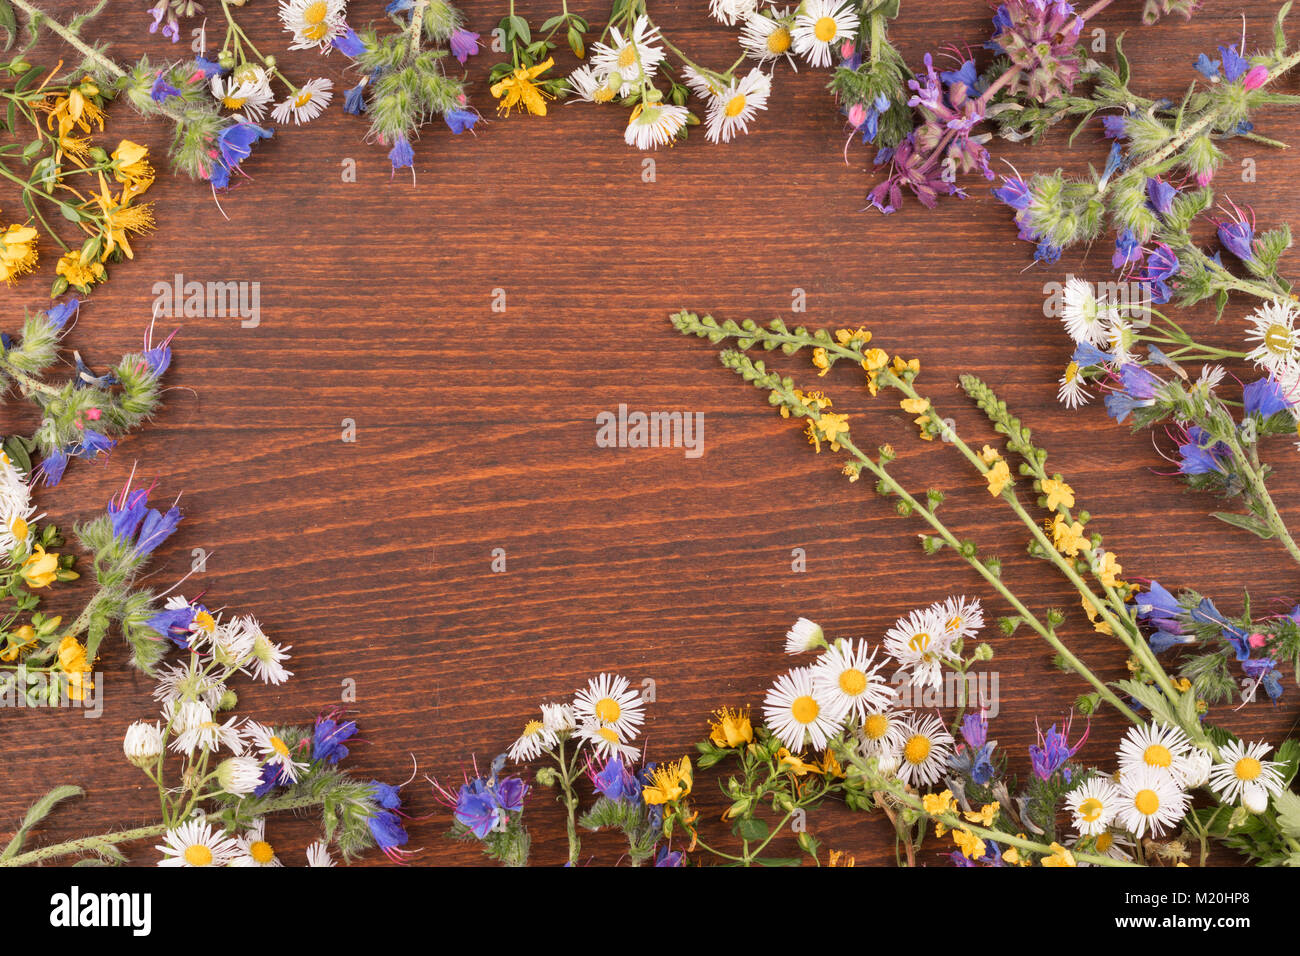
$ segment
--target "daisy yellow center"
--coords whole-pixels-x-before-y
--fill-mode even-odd
[[[10,523],[10,530],[14,538],[19,541],[25,541],[28,535],[28,523],[20,516],[15,516]]]
[[[861,670],[854,668],[848,668],[840,674],[838,682],[840,688],[846,695],[857,696],[865,690],[867,683],[866,675]]]
[[[194,627],[210,634],[216,631],[216,621],[208,611],[202,611],[197,614],[194,619]]]
[[[878,740],[884,737],[889,728],[889,718],[882,714],[873,714],[866,719],[863,725],[863,733],[869,739],[874,740]]]
[[[1066,382],[1069,383],[1073,382],[1077,376],[1079,371],[1078,363],[1071,361],[1066,368],[1064,377]]]
[[[273,860],[275,855],[271,844],[263,840],[252,842],[249,848],[249,854],[252,859],[260,865],[265,865],[269,863]]]
[[[1160,744],[1152,744],[1145,749],[1143,756],[1143,760],[1149,766],[1163,768],[1169,768],[1173,760],[1172,755],[1168,748]]]
[[[329,30],[325,21],[328,11],[328,5],[326,0],[317,0],[305,8],[302,15],[305,26],[302,34],[309,39],[316,41],[323,40]]]
[[[211,849],[202,844],[194,844],[187,847],[184,852],[184,858],[187,863],[192,866],[207,866],[211,864],[213,859],[213,855]]]
[[[1134,799],[1134,806],[1141,815],[1146,816],[1150,816],[1154,814],[1159,810],[1160,802],[1158,795],[1154,790],[1148,789],[1142,789],[1135,794]]]
[[[1273,353],[1285,355],[1291,352],[1294,346],[1293,334],[1287,326],[1280,323],[1273,323],[1266,331],[1263,337],[1263,342],[1266,348]]]
[[[303,89],[295,98],[294,102],[295,106],[300,108],[310,103],[314,95],[309,91]]]
[[[911,650],[918,653],[922,653],[927,650],[930,642],[930,635],[925,632],[919,632],[909,640],[908,645]]]
[[[618,721],[621,716],[621,708],[617,701],[607,697],[599,700],[594,707],[594,713],[601,720],[608,723],[612,723]]]
[[[617,62],[620,69],[627,69],[634,65],[637,61],[637,56],[635,48],[629,44],[623,48],[619,53]]]
[[[1245,781],[1253,781],[1259,777],[1262,771],[1261,763],[1256,759],[1249,757],[1244,757],[1238,760],[1234,766],[1234,773],[1237,779]]]
[[[1098,852],[1103,853],[1107,852],[1113,844],[1113,837],[1109,832],[1105,832],[1098,836],[1095,845]]]
[[[222,100],[223,105],[226,109],[235,110],[242,108],[247,101],[246,97],[225,96]]]
[[[820,712],[820,706],[811,696],[803,695],[793,701],[791,707],[791,714],[796,721],[801,724],[809,724],[816,720]]]
[[[598,730],[598,735],[606,741],[610,743],[619,743],[619,738],[617,733],[613,728],[607,727],[603,727]]]
[[[949,619],[946,625],[946,630],[951,633],[960,629],[962,625],[963,619],[959,616],[954,616]]]
[[[824,43],[829,43],[834,39],[838,30],[838,25],[833,17],[823,16],[816,21],[814,25],[814,33],[817,39]]]
[[[734,117],[740,114],[744,109],[746,105],[746,99],[743,93],[738,93],[730,98],[725,105],[724,112],[727,117]]]
[[[924,763],[929,756],[932,748],[930,740],[922,734],[916,734],[909,738],[904,748],[903,756],[910,764],[917,765]]]
[[[283,740],[277,736],[271,736],[269,742],[271,749],[279,756],[287,759],[290,755],[290,750]]]
[[[789,30],[786,27],[782,26],[776,29],[767,37],[766,44],[767,50],[772,53],[778,55],[786,53],[790,49],[792,40]]]
[[[543,725],[541,721],[533,720],[527,723],[524,728],[522,734],[523,737],[531,737],[536,735],[542,731]]]
[[[1098,820],[1103,810],[1103,805],[1099,799],[1092,797],[1085,800],[1080,804],[1078,812],[1082,819],[1090,823]]]
[[[593,100],[598,103],[610,102],[614,96],[614,91],[609,88],[608,85],[603,85],[593,93]]]

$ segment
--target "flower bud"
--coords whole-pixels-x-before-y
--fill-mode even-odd
[[[252,793],[262,782],[261,765],[257,759],[243,756],[235,756],[223,760],[218,766],[216,771],[218,783],[224,791],[230,794],[240,796]]]
[[[124,754],[129,762],[139,768],[143,769],[154,764],[163,752],[162,734],[158,723],[136,721],[128,727],[123,743]]]
[[[1252,814],[1262,814],[1267,810],[1269,801],[1268,793],[1261,785],[1251,783],[1245,787],[1242,794],[1242,806]]]

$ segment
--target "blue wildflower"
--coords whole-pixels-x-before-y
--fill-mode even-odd
[[[1219,240],[1225,248],[1243,262],[1252,262],[1255,258],[1255,253],[1253,248],[1254,232],[1252,225],[1246,221],[1245,217],[1238,213],[1238,217],[1217,222]]]
[[[63,302],[52,306],[45,310],[46,323],[56,331],[62,331],[68,320],[76,311],[80,303],[77,298],[71,298]]]
[[[363,42],[353,29],[349,26],[341,33],[333,38],[332,45],[347,57],[355,58],[365,52],[365,46]]]
[[[1176,187],[1175,187],[1158,177],[1147,179],[1146,188],[1149,206],[1156,212],[1162,216],[1167,215],[1172,207],[1173,201],[1179,193]]]
[[[169,83],[165,72],[160,70],[150,88],[150,95],[153,103],[164,103],[168,98],[181,96],[181,90]]]
[[[358,731],[357,722],[340,720],[344,713],[336,708],[317,716],[313,732],[313,746],[312,759],[326,762],[331,765],[337,764],[348,756],[350,751],[345,742],[354,736]]]
[[[215,189],[225,189],[229,187],[231,173],[239,170],[241,163],[251,155],[252,148],[259,140],[269,138],[273,135],[273,130],[249,123],[236,122],[222,130],[217,139],[217,156],[211,172],[210,181]]]
[[[194,61],[197,70],[202,73],[204,79],[207,80],[215,76],[222,76],[227,72],[227,68],[217,62],[209,60],[201,56],[197,56]]]
[[[1127,122],[1128,116],[1121,114],[1119,115],[1110,115],[1104,116],[1102,120],[1104,137],[1112,139],[1121,139],[1127,136]]]
[[[1203,52],[1199,54],[1194,67],[1208,79],[1213,79],[1219,76],[1220,60],[1213,60]]]
[[[1256,415],[1265,420],[1277,414],[1291,410],[1292,403],[1287,397],[1280,383],[1269,377],[1265,377],[1246,386],[1243,391],[1245,415]]]
[[[46,455],[40,467],[42,473],[44,477],[44,486],[53,487],[59,484],[65,472],[68,461],[68,455],[61,449],[56,449]]]
[[[1189,441],[1179,445],[1180,462],[1178,471],[1185,476],[1227,472],[1227,465],[1231,459],[1231,452],[1225,444],[1212,440],[1210,435],[1198,426],[1191,426],[1187,431]]]
[[[459,135],[467,130],[471,130],[479,118],[479,114],[472,110],[453,108],[444,113],[444,120],[453,133]]]
[[[449,40],[449,49],[453,56],[464,66],[469,57],[479,52],[479,42],[480,34],[466,30],[462,28],[458,28],[453,31]]]
[[[180,649],[188,649],[190,645],[190,636],[193,630],[195,620],[199,613],[207,613],[205,606],[186,603],[178,607],[166,608],[149,618],[146,622],[147,626],[170,640]]]
[[[394,172],[399,169],[413,167],[414,161],[413,149],[405,136],[398,136],[388,155]]]
[[[656,867],[683,867],[685,864],[685,854],[681,851],[671,851],[666,844],[658,850],[654,865]]]
[[[1250,70],[1249,60],[1238,54],[1235,44],[1226,47],[1219,45],[1218,50],[1222,59],[1222,65],[1224,76],[1229,82],[1234,82]]]
[[[1141,244],[1131,230],[1125,229],[1116,239],[1115,251],[1112,256],[1112,267],[1118,270],[1133,262],[1141,262],[1143,258],[1143,250]]]
[[[1047,780],[1063,768],[1066,764],[1083,745],[1088,737],[1087,728],[1076,744],[1070,746],[1068,739],[1071,723],[1067,721],[1064,732],[1058,732],[1054,723],[1046,734],[1037,729],[1038,744],[1028,747],[1033,772],[1042,780]],[[1063,775],[1067,783],[1071,778],[1068,768]]]
[[[1114,362],[1114,357],[1108,353],[1087,342],[1081,342],[1076,346],[1071,359],[1080,369],[1106,365]]]
[[[365,112],[367,107],[364,96],[364,92],[368,81],[364,79],[355,86],[347,90],[344,95],[344,111],[349,114],[360,115]]]

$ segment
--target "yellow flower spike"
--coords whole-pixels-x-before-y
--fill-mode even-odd
[[[834,777],[844,779],[846,775],[843,768],[835,756],[833,752],[827,748],[820,763],[821,771],[828,777]]]
[[[930,424],[931,420],[927,414],[914,419],[914,423],[920,428],[919,437],[923,440],[932,441],[934,437],[927,426]]]
[[[841,473],[847,477],[851,483],[858,481],[860,477],[861,467],[857,463],[851,462],[843,466]]]
[[[649,781],[642,791],[643,802],[652,805],[660,805],[681,800],[690,794],[693,782],[693,772],[689,757],[684,756],[677,761],[656,766],[651,772]]]
[[[985,474],[988,485],[988,492],[995,497],[999,497],[1010,482],[1012,481],[1007,463],[1003,460],[998,460]]]
[[[1097,632],[1108,635],[1112,635],[1113,631],[1108,623],[1099,619],[1101,613],[1087,596],[1081,597],[1081,604]]]
[[[843,346],[847,346],[854,341],[858,341],[867,344],[872,340],[872,332],[860,327],[856,330],[843,329],[839,330],[835,333],[838,343]]]
[[[923,795],[922,800],[923,806],[927,814],[934,815],[940,815],[951,811],[956,808],[956,802],[950,789],[945,789],[940,793]]]
[[[716,747],[736,748],[753,741],[753,730],[748,708],[743,709],[723,707],[714,711],[715,720],[710,722],[710,740]]]
[[[819,369],[819,377],[825,376],[831,366],[825,348],[818,347],[813,350],[811,358],[812,364]]]
[[[973,823],[977,823],[985,827],[991,827],[1000,810],[1000,804],[995,802],[984,805],[979,811],[966,811],[962,814],[967,820]]]
[[[1053,852],[1050,856],[1044,857],[1041,862],[1042,867],[1074,867],[1077,865],[1072,853],[1066,848],[1055,842],[1049,846]]]
[[[1112,588],[1119,588],[1125,586],[1119,577],[1123,570],[1122,566],[1110,551],[1103,553],[1096,572],[1098,577],[1105,586]]]
[[[905,361],[899,356],[894,356],[892,363],[893,371],[900,376],[909,371],[915,374],[919,374],[920,370],[920,364],[919,359],[915,358]]]
[[[1078,521],[1066,522],[1062,516],[1057,514],[1051,523],[1050,528],[1054,545],[1060,553],[1072,557],[1077,557],[1081,549],[1089,547],[1089,543],[1085,536],[1084,526]]]
[[[60,643],[57,652],[60,669],[67,675],[69,686],[69,697],[73,700],[84,700],[86,691],[93,688],[93,680],[85,676],[92,671],[92,662],[87,660],[85,648],[71,635],[66,635]]]
[[[900,401],[900,407],[909,414],[918,415],[925,413],[930,406],[929,399],[921,398],[912,399],[908,398]]]
[[[833,451],[839,451],[837,440],[839,436],[849,433],[848,415],[828,412],[823,412],[816,421],[816,425],[823,438],[830,443]]]
[[[29,587],[37,589],[47,587],[57,579],[58,563],[59,555],[52,553],[46,553],[42,545],[36,544],[32,553],[22,564],[20,572]]]
[[[1046,496],[1046,509],[1056,511],[1059,507],[1073,508],[1075,504],[1074,490],[1067,483],[1048,478],[1041,482],[1042,493]]]
[[[37,232],[33,227],[14,223],[0,236],[0,278],[11,285],[21,276],[31,271],[38,259],[38,251],[36,246]]]
[[[1000,452],[985,443],[980,453],[980,456],[984,463],[990,465],[1001,458]]]
[[[491,95],[499,101],[497,109],[499,114],[508,116],[511,110],[518,107],[533,115],[543,116],[547,114],[546,98],[553,98],[552,94],[538,88],[533,82],[539,75],[554,65],[553,57],[548,57],[545,61],[528,68],[516,68],[512,74],[499,81],[490,88]]]

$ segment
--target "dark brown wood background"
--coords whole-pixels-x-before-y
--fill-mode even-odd
[[[789,318],[792,289],[805,288],[810,326],[869,325],[885,348],[922,357],[925,387],[975,442],[993,437],[955,389],[960,371],[981,374],[1031,423],[1132,575],[1197,587],[1234,612],[1247,586],[1259,606],[1300,595],[1300,576],[1282,551],[1210,520],[1211,500],[1182,491],[1146,434],[1130,435],[1094,407],[1071,415],[1053,397],[1068,342],[1042,311],[1045,284],[1071,271],[1108,280],[1110,245],[1041,269],[980,180],[932,213],[911,202],[891,218],[864,211],[870,154],[845,144],[821,71],[778,69],[770,108],[738,143],[715,147],[702,138],[648,155],[623,146],[621,110],[556,104],[547,117],[496,119],[484,81],[491,54],[470,61],[472,100],[491,120],[458,139],[434,125],[417,144],[416,178],[391,176],[383,149],[364,143],[365,123],[336,109],[304,129],[284,128],[245,165],[253,177],[222,197],[223,219],[205,185],[163,174],[152,191],[159,228],[88,302],[68,343],[101,367],[137,344],[151,312],[154,282],[171,279],[261,282],[261,327],[245,330],[235,318],[182,320],[165,412],[100,465],[75,464],[62,486],[37,498],[64,525],[97,512],[135,464],[165,498],[183,492],[186,521],[158,555],[149,584],[166,587],[190,569],[192,548],[213,552],[186,590],[229,612],[251,612],[293,649],[296,677],[284,688],[240,686],[241,713],[267,720],[308,720],[354,679],[364,739],[350,765],[393,783],[411,776],[412,842],[421,864],[477,863],[477,850],[441,839],[450,817],[432,800],[424,773],[451,781],[503,749],[540,701],[561,698],[604,669],[658,684],[645,734],[651,759],[673,758],[702,736],[712,707],[753,703],[783,667],[782,633],[799,614],[821,621],[832,635],[878,639],[900,613],[955,592],[984,597],[993,616],[1006,610],[951,553],[925,559],[914,542],[918,524],[895,517],[864,482],[852,487],[752,390],[716,365],[714,348],[671,331],[666,315],[683,306],[725,317]],[[127,671],[121,641],[106,641],[99,668],[107,672],[105,713],[11,711],[0,714],[0,831],[11,828],[36,793],[72,781],[90,792],[58,813],[35,837],[47,842],[152,819],[154,789],[120,757],[127,723],[153,714],[149,680]],[[946,447],[919,443],[893,402],[868,403],[849,369],[819,381],[854,414],[855,433],[895,441],[903,475],[947,492],[946,520],[1004,556],[1007,577],[1036,608],[1066,607],[1071,641],[1108,678],[1123,673],[1123,653],[1087,626],[1069,589],[1023,553],[1023,537]],[[1180,95],[1198,52],[1240,37],[1244,12],[1250,45],[1268,42],[1274,2],[1211,3],[1193,20],[1138,27],[1138,0],[1120,0],[1094,23],[1125,39],[1143,93]],[[1082,684],[1052,670],[1047,649],[1026,633],[1008,641],[992,634],[1003,707],[992,732],[1024,774],[1035,725],[1063,720]],[[705,455],[595,447],[595,415],[618,407],[705,412]],[[1223,194],[1253,207],[1264,227],[1298,215],[1299,156],[1236,141],[1230,155],[1257,159],[1258,183],[1242,184],[1231,163],[1219,179]],[[990,29],[983,0],[907,3],[893,33],[911,62],[948,41],[978,49]],[[734,32],[708,21],[704,2],[653,6],[677,44],[716,65],[734,58]],[[816,834],[867,863],[893,860],[887,824],[830,808],[812,817]],[[116,1],[98,29],[120,59],[182,53],[146,31],[146,4]],[[1106,146],[1089,134],[1068,152],[1059,133],[1043,146],[993,145],[1022,171],[1102,162]],[[1300,693],[1292,686],[1278,709],[1263,703],[1215,718],[1275,741],[1293,727]],[[540,791],[527,809],[538,863],[558,863],[565,852],[559,809]],[[39,276],[0,293],[6,329],[43,302],[55,259],[48,247]],[[1275,495],[1295,526],[1300,520],[1295,450],[1277,443]],[[162,154],[167,130],[132,117],[115,106],[106,140],[131,135]],[[343,57],[283,54],[291,76],[322,74],[349,86]],[[265,50],[285,51],[269,0],[240,11]],[[1122,724],[1109,714],[1095,721],[1083,757],[1107,763]],[[308,821],[277,821],[269,831],[290,863],[313,834]],[[705,832],[724,833],[713,775],[698,775]],[[1260,133],[1289,140],[1300,132],[1297,114],[1279,108],[1257,119]],[[1223,344],[1238,341],[1246,302],[1233,301],[1223,324],[1204,333]],[[486,34],[502,10],[470,0],[470,26]],[[381,0],[352,0],[353,23],[382,15]],[[595,862],[615,862],[617,840],[588,839]],[[791,573],[791,549],[807,549],[807,573]],[[11,403],[0,428],[31,424]],[[508,572],[491,573],[492,549],[506,549]],[[507,313],[490,311],[495,288],[507,290]],[[657,163],[656,182],[641,181],[645,155]],[[356,421],[356,443],[341,441],[344,418]],[[346,159],[356,160],[357,182],[341,181]],[[598,23],[601,6],[574,6]],[[12,219],[17,197],[0,197]]]

